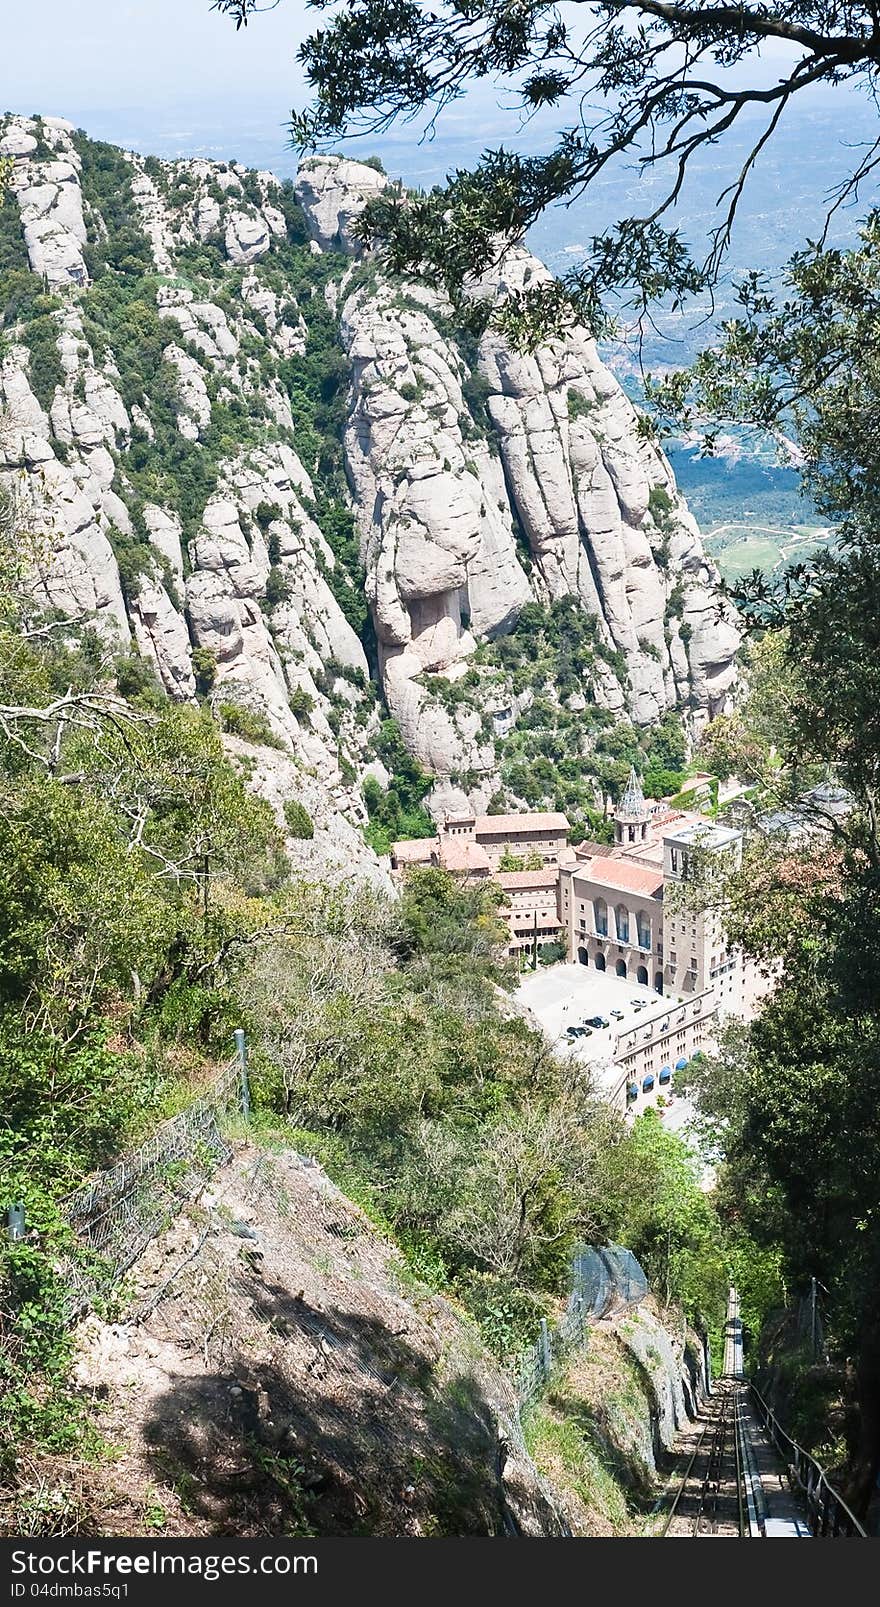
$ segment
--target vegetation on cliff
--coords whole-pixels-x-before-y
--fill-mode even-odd
[[[460,1301],[499,1356],[531,1341],[538,1317],[566,1291],[571,1250],[583,1238],[626,1237],[651,1272],[703,1322],[718,1318],[721,1287],[706,1258],[704,1279],[687,1247],[696,1228],[712,1237],[711,1215],[679,1148],[655,1125],[632,1133],[599,1101],[577,1067],[558,1061],[506,1000],[511,981],[494,891],[461,888],[439,869],[416,873],[399,902],[362,888],[335,891],[292,878],[279,822],[224,752],[220,729],[206,708],[173,706],[147,677],[124,701],[114,689],[114,665],[89,627],[60,626],[35,605],[28,589],[28,548],[18,536],[2,581],[0,775],[4,935],[0,953],[0,1002],[4,1034],[0,1199],[25,1203],[29,1235],[22,1243],[4,1243],[0,1263],[0,1360],[4,1387],[3,1459],[10,1474],[22,1448],[82,1446],[85,1420],[69,1390],[65,1282],[59,1251],[69,1246],[62,1201],[74,1186],[191,1099],[229,1053],[233,1027],[243,1024],[251,1036],[256,1129],[316,1155],[405,1253],[414,1274]]]

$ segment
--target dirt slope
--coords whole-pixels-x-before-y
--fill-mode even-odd
[[[453,1307],[415,1284],[397,1253],[316,1166],[293,1154],[242,1148],[196,1205],[155,1242],[136,1268],[130,1314],[114,1326],[90,1318],[81,1330],[77,1378],[92,1395],[101,1429],[115,1450],[89,1494],[95,1532],[197,1534],[558,1534],[558,1519],[522,1443],[512,1390]]]

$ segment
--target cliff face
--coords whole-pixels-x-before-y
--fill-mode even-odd
[[[663,453],[638,430],[637,413],[580,326],[526,357],[491,330],[480,343],[477,366],[483,425],[463,396],[463,363],[448,329],[449,309],[426,286],[385,284],[378,276],[345,300],[341,328],[352,364],[353,404],[346,435],[346,450],[366,559],[368,592],[382,650],[386,694],[417,752],[436,771],[453,769],[455,740],[419,684],[423,671],[452,672],[473,654],[477,641],[509,629],[525,602],[575,598],[596,622],[599,644],[625,658],[626,679],[600,670],[595,688],[599,701],[647,726],[675,707],[689,707],[699,719],[719,711],[733,682],[737,634],[731,619],[718,614],[716,576]],[[517,248],[478,290],[498,298],[550,274],[530,253]],[[343,240],[358,199],[349,188],[335,238]],[[298,184],[307,211],[315,161]],[[475,744],[469,758],[481,768],[487,757]]]
[[[678,706],[696,723],[722,704],[732,679],[736,632],[716,616],[712,572],[663,456],[637,433],[635,413],[581,329],[526,359],[489,334],[474,352],[457,336],[448,308],[427,285],[393,281],[357,258],[349,226],[385,179],[372,167],[326,158],[303,165],[295,193],[268,174],[204,161],[159,162],[91,142],[62,120],[12,117],[0,124],[0,154],[12,159],[11,193],[0,211],[4,341],[0,363],[0,475],[37,540],[44,599],[64,615],[89,618],[119,653],[134,645],[172,698],[210,697],[240,736],[270,732],[256,781],[279,804],[293,787],[315,815],[317,849],[328,863],[378,869],[362,840],[364,774],[388,778],[375,757],[379,720],[364,647],[375,630],[383,694],[411,753],[438,776],[437,803],[468,795],[484,802],[499,785],[496,707],[520,710],[510,688],[479,668],[485,644],[514,626],[525,604],[572,597],[593,623],[595,650],[586,698],[645,725]],[[525,252],[514,252],[492,285],[496,294],[544,269]],[[469,693],[453,706],[444,691],[474,667]]]

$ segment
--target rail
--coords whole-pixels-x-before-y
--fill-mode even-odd
[[[807,1505],[811,1530],[814,1537],[868,1537],[865,1529],[839,1493],[830,1483],[826,1473],[811,1455],[783,1430],[772,1410],[763,1398],[755,1385],[751,1383],[750,1390],[762,1427],[774,1445],[789,1473],[790,1478],[802,1492]]]
[[[750,1537],[753,1531],[747,1522],[743,1497],[744,1477],[740,1439],[739,1384],[727,1381],[715,1395],[716,1415],[705,1422],[678,1482],[658,1537],[706,1537],[733,1534],[738,1537]],[[676,1526],[675,1536],[670,1534],[674,1522]]]

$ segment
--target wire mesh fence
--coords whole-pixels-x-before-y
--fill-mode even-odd
[[[569,1351],[584,1343],[589,1326],[603,1317],[629,1309],[648,1294],[647,1277],[631,1251],[619,1246],[598,1247],[587,1246],[574,1257],[572,1286],[565,1313],[558,1324],[552,1327],[543,1319],[537,1342],[517,1359],[514,1381],[521,1407],[527,1406],[543,1390],[556,1366]]]
[[[64,1202],[65,1214],[79,1246],[67,1269],[71,1295],[71,1318],[78,1316],[99,1296],[111,1292],[154,1237],[168,1225],[187,1202],[200,1193],[216,1170],[230,1159],[233,1152],[222,1133],[223,1120],[234,1113],[247,1112],[247,1083],[244,1060],[241,1056],[228,1065],[210,1089],[185,1110],[162,1124],[145,1144],[87,1182]]]

